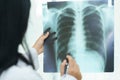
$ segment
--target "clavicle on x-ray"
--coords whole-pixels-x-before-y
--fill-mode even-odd
[[[110,2],[99,1],[95,1],[97,0],[92,1],[88,0],[89,1],[70,2],[72,1],[58,2],[48,2],[47,4],[43,4],[43,20],[44,32],[50,31],[50,34],[48,38],[49,39],[46,39],[44,47],[44,72],[59,72],[60,70],[60,65],[62,61],[66,58],[66,55],[71,55],[76,61],[80,68],[81,72],[113,72],[114,60],[114,12],[114,8],[112,4],[111,5],[107,4]],[[110,49],[108,45],[111,45],[112,43],[112,47]],[[109,61],[107,60],[110,58],[111,58]],[[110,50],[112,50],[111,52],[110,54]]]

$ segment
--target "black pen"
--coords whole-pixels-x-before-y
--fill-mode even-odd
[[[66,62],[64,70],[64,74],[67,74],[68,69],[69,65],[68,59],[66,57]]]

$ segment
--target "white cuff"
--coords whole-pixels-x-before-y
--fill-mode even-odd
[[[31,48],[30,47],[31,57],[32,55],[33,64],[35,68],[35,70],[39,69],[39,63],[38,58],[38,54],[36,50],[37,49]]]
[[[76,78],[68,74],[66,74],[62,76],[61,79],[62,80],[78,80]]]

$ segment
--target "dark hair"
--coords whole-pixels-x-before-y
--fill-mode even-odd
[[[22,39],[26,31],[27,27],[28,20],[29,16],[30,5],[30,1],[28,0],[0,0],[0,72],[1,72],[6,69],[10,67],[11,66],[16,64],[19,58],[17,57],[19,57],[18,53],[17,49],[18,51],[18,45],[22,43]]]

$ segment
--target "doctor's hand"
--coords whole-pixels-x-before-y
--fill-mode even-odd
[[[33,46],[34,49],[35,47],[36,51],[37,49],[38,55],[42,53],[44,49],[43,43],[44,45],[44,40],[49,36],[49,32],[47,32],[47,33],[40,36]]]
[[[69,64],[68,72],[67,73],[72,76],[76,78],[77,80],[81,80],[82,79],[82,75],[81,75],[79,67],[75,60],[70,56],[68,54],[67,57]],[[60,69],[61,73],[61,76],[64,75],[64,70],[66,62],[66,60],[64,60],[61,64],[61,71]]]

